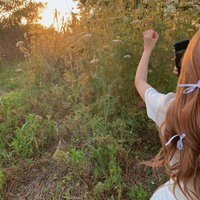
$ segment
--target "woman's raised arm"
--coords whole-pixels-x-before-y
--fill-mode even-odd
[[[140,61],[136,72],[135,81],[135,85],[138,92],[144,101],[145,91],[150,87],[152,86],[147,83],[148,66],[149,60],[152,52],[154,48],[159,37],[159,35],[153,30],[148,30],[143,33],[144,41],[144,50]]]

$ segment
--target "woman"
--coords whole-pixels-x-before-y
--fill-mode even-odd
[[[137,70],[135,78],[135,85],[141,97],[146,102],[147,113],[148,117],[155,121],[159,128],[159,134],[162,144],[162,149],[161,151],[150,165],[153,166],[166,166],[170,179],[166,184],[157,189],[151,198],[151,200],[200,200],[200,29],[193,37],[184,55],[181,67],[181,71],[177,86],[176,93],[161,94],[155,90],[152,86],[147,83],[148,64],[151,53],[155,46],[159,36],[154,30],[149,30],[143,33],[144,39],[144,51]]]

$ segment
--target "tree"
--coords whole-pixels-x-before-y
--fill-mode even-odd
[[[23,20],[27,20],[27,24],[30,24],[39,19],[39,14],[42,8],[43,9],[45,4],[33,2],[32,0],[1,0],[0,3],[0,28],[4,28],[5,26],[9,26],[22,25]]]

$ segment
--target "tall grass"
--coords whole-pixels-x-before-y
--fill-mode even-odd
[[[90,1],[86,2],[85,7],[81,9],[81,15],[79,19],[74,15],[72,20],[62,32],[57,32],[51,28],[45,29],[37,24],[31,27],[21,47],[22,52],[26,54],[26,60],[19,65],[23,71],[21,79],[17,84],[13,91],[8,93],[1,97],[0,153],[1,163],[1,168],[6,168],[12,165],[17,165],[18,161],[28,163],[33,163],[48,153],[51,157],[51,161],[62,163],[60,167],[64,175],[60,179],[56,193],[52,192],[51,188],[43,189],[49,198],[59,198],[60,192],[67,200],[77,195],[87,199],[148,199],[156,187],[164,181],[165,175],[161,170],[161,180],[148,169],[138,165],[140,160],[151,158],[160,148],[156,127],[147,118],[144,104],[139,97],[133,84],[134,76],[143,49],[142,32],[148,28],[156,29],[160,36],[159,42],[152,56],[149,66],[149,82],[163,92],[174,91],[177,78],[171,74],[173,64],[173,42],[181,38],[190,37],[197,29],[199,8],[192,6],[188,2],[180,1],[180,5],[176,1],[166,2],[151,1],[147,3],[131,1],[125,5],[123,1],[107,1],[97,6],[92,13]],[[0,169],[0,184],[6,189],[6,184]],[[12,88],[7,81],[2,81],[3,88]],[[6,70],[2,70],[1,74],[7,74]]]

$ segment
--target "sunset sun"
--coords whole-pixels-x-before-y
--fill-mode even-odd
[[[34,1],[39,2],[46,3],[46,6],[43,11],[40,15],[43,18],[38,22],[44,26],[48,27],[52,25],[56,28],[57,28],[57,24],[53,24],[54,22],[55,9],[56,11],[57,9],[58,16],[57,14],[58,20],[58,22],[60,22],[63,16],[65,20],[70,17],[70,14],[72,11],[77,13],[78,11],[77,7],[77,3],[76,3],[72,0],[36,0]]]

